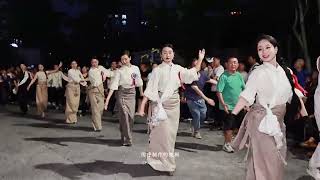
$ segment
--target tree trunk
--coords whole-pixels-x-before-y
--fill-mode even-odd
[[[320,25],[320,0],[317,0],[318,8],[318,22]]]
[[[302,48],[306,64],[306,67],[308,71],[311,71],[311,59],[309,55],[307,39],[305,25],[304,21],[306,12],[305,11],[303,8],[302,2],[299,0],[298,1],[298,10],[299,14],[300,28],[301,32]]]

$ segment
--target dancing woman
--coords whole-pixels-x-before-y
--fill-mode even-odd
[[[283,180],[283,175],[287,148],[286,145],[286,131],[284,122],[284,118],[286,111],[287,102],[295,112],[299,112],[301,105],[298,97],[294,92],[294,86],[293,79],[288,68],[282,65],[277,61],[280,61],[278,50],[278,43],[274,37],[267,35],[262,35],[257,42],[257,48],[258,54],[263,64],[255,68],[249,77],[245,89],[241,94],[238,102],[232,112],[233,116],[237,114],[246,106],[252,105],[252,107],[245,117],[240,128],[239,132],[231,146],[236,150],[248,147],[248,161],[246,167],[247,170],[246,175],[246,180]]]
[[[116,89],[117,91],[117,102],[119,106],[119,112],[120,120],[119,118],[120,125],[121,141],[124,146],[132,146],[132,131],[134,120],[136,100],[136,87],[139,87],[140,93],[143,97],[143,88],[142,90],[143,83],[140,72],[139,67],[135,66],[130,63],[131,57],[129,51],[125,51],[121,57],[121,61],[123,65],[121,68],[116,71],[115,76],[111,81],[110,90],[106,99],[105,106],[105,110],[107,110],[110,99]]]
[[[317,180],[320,180],[320,145],[318,142],[318,145],[311,159],[310,158],[308,173],[312,176]],[[316,91],[314,95],[314,113],[317,124],[319,130],[320,132],[320,83],[320,73],[318,76],[318,83]],[[319,56],[316,63],[317,63],[317,70],[320,71],[320,56]]]
[[[82,86],[86,86],[86,82],[82,74],[78,68],[78,65],[76,61],[72,61],[71,64],[71,69],[68,70],[68,83],[66,86],[65,94],[66,98],[66,107],[65,111],[66,121],[67,124],[75,124],[77,121],[77,114],[79,106],[80,100],[80,83]]]
[[[47,75],[53,73],[57,72],[59,70],[48,71],[44,71],[44,66],[41,64],[39,64],[38,67],[38,73],[37,71],[34,77],[30,83],[27,88],[27,90],[28,92],[30,88],[37,80],[36,93],[36,100],[37,110],[41,118],[45,118],[45,111],[47,110],[48,100],[48,94],[47,79]],[[61,62],[59,65],[59,69],[62,65],[62,64]]]
[[[180,110],[180,99],[178,89],[183,83],[190,84],[194,81],[198,80],[198,76],[197,72],[200,71],[202,61],[205,54],[205,50],[199,51],[199,59],[196,64],[196,66],[190,69],[187,69],[173,63],[174,55],[173,45],[169,44],[165,44],[161,50],[161,54],[162,64],[161,64],[153,70],[151,77],[147,85],[141,105],[138,114],[143,116],[146,103],[149,99],[151,102],[149,108],[152,108],[151,113],[149,113],[149,128],[150,132],[149,141],[149,146],[147,154],[147,163],[155,170],[167,172],[172,176],[176,168],[174,149],[179,124]]]

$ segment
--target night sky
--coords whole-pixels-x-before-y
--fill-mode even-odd
[[[172,43],[188,57],[192,57],[194,49],[206,48],[211,55],[226,54],[226,49],[236,49],[236,54],[244,56],[255,52],[254,43],[256,37],[260,34],[264,33],[273,35],[280,41],[283,47],[283,54],[293,57],[302,56],[292,31],[295,3],[290,0],[273,0],[267,1],[245,0],[232,0],[228,1],[214,0],[115,0],[100,1],[78,0],[52,0],[48,1],[38,0],[29,1],[9,0],[10,10],[7,16],[10,34],[7,38],[8,43],[14,38],[22,39],[24,48],[38,48],[43,52],[54,52],[59,57],[67,58],[76,57],[84,59],[94,55],[103,56],[107,54],[115,54],[113,56],[124,49],[129,49],[133,51],[140,51],[156,47],[168,42]],[[311,4],[306,19],[311,55],[316,56],[316,47],[320,46],[318,41],[319,33],[316,4]],[[232,15],[231,12],[242,13],[237,15]],[[122,14],[126,15],[126,19],[121,19]]]

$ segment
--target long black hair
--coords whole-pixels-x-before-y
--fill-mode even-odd
[[[285,119],[288,120],[293,120],[296,114],[300,111],[301,107],[300,101],[299,98],[294,91],[295,87],[294,83],[293,78],[289,69],[285,62],[285,59],[280,56],[279,47],[279,45],[276,39],[273,37],[269,35],[260,35],[257,40],[257,44],[262,40],[266,40],[272,44],[273,46],[278,48],[278,52],[276,56],[277,63],[282,67],[290,83],[292,92],[293,94],[291,102],[288,106],[287,104],[287,110]]]

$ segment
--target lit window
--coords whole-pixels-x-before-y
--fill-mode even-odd
[[[122,19],[127,19],[127,17],[124,13],[122,16]]]

